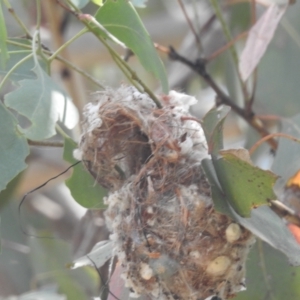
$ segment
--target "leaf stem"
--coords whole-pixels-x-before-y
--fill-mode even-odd
[[[63,138],[68,139],[73,139],[66,133],[65,132],[57,123],[55,126],[56,130]]]
[[[85,19],[81,20],[89,30],[91,32],[100,40],[110,53],[112,57],[118,65],[118,66],[122,65],[121,69],[124,74],[127,78],[129,78],[127,73],[125,71],[124,73],[124,68],[131,76],[131,78],[141,85],[140,86],[145,90],[141,92],[146,92],[152,99],[154,101],[158,108],[162,108],[162,106],[160,102],[155,95],[147,86],[137,75],[130,67],[127,62],[123,60],[120,56],[105,40],[102,36],[96,33],[94,28],[93,28]],[[141,89],[135,84],[133,85],[139,90]],[[134,82],[130,80],[133,84]]]
[[[22,21],[15,12],[15,11],[11,5],[10,4],[8,0],[3,0],[3,1],[9,12],[14,18],[22,29],[23,29],[27,37],[30,38],[32,37],[30,32]]]
[[[12,73],[21,65],[26,61],[31,58],[33,57],[33,53],[30,54],[17,62],[7,73],[3,78],[0,84],[0,91],[4,85],[4,84]]]
[[[36,30],[39,30],[41,25],[41,4],[40,0],[36,0]]]
[[[28,144],[31,146],[35,146],[52,147],[62,147],[64,146],[63,142],[47,141],[37,141],[27,140]]]
[[[67,60],[58,55],[55,59],[56,59],[66,64],[66,65],[74,70],[84,77],[89,80],[96,85],[101,88],[104,89],[104,86],[96,79],[80,68],[76,66]],[[27,49],[31,49],[31,47],[30,45],[26,45],[22,43],[16,42],[11,40],[7,40],[7,43],[13,45],[21,47]],[[44,48],[41,50],[48,55],[52,55],[53,54],[51,51]]]
[[[69,0],[66,0],[69,6],[73,8],[73,11],[63,5],[57,0],[57,3],[67,10],[75,15],[89,30],[91,32],[100,40],[107,49],[118,66],[122,66],[121,70],[124,74],[129,80],[138,90],[142,92],[146,92],[152,99],[154,101],[158,108],[163,108],[160,102],[156,96],[128,65],[126,61],[124,61],[116,51],[111,47],[109,45],[102,36],[98,34],[95,30],[90,24],[90,22],[97,26],[97,29],[102,31],[102,32],[106,33],[106,29],[103,30],[102,26],[93,16],[87,15],[82,14],[80,10]],[[113,36],[109,33],[109,37],[112,38],[117,44],[121,43],[117,40],[117,42]],[[141,91],[140,89],[139,84],[145,90]],[[139,85],[138,85],[133,81],[136,81]],[[129,76],[130,73],[131,79]]]
[[[72,63],[65,59],[59,56],[57,56],[56,59],[62,62],[67,65],[67,66],[75,71],[99,87],[103,89],[105,88],[99,81],[87,73],[87,72],[80,68],[76,66]]]
[[[30,49],[30,50],[32,49],[30,45],[27,45],[22,43],[16,42],[12,40],[8,40],[6,41],[8,45],[9,44],[21,47],[21,48]]]
[[[50,62],[57,57],[57,55],[73,42],[87,32],[86,28],[85,28],[79,32],[66,42],[54,52],[53,53],[47,60]]]

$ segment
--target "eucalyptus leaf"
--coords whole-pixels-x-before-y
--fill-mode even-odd
[[[228,114],[230,110],[230,107],[224,105],[217,108],[214,108],[209,111],[205,116],[203,120],[203,128],[206,138],[208,145],[208,150],[210,154],[214,157],[218,157],[219,153],[219,152],[223,147],[223,126],[225,119]]]
[[[212,160],[208,159],[204,159],[201,163],[202,167],[209,182],[211,190],[211,194],[214,205],[214,209],[219,212],[225,214],[230,217],[234,218],[228,201],[224,192],[223,192],[216,174]]]
[[[7,41],[7,33],[6,26],[3,14],[1,1],[0,4],[0,57],[1,69],[5,67],[6,63],[7,59],[8,61],[9,56],[7,48],[6,39]]]
[[[40,277],[40,274],[47,274],[47,280],[58,285],[59,290],[61,294],[66,295],[66,299],[84,300],[89,299],[88,294],[91,293],[96,294],[98,289],[99,277],[96,271],[85,268],[83,268],[76,270],[67,270],[66,265],[72,258],[71,246],[65,241],[57,239],[32,239],[29,241],[30,251],[30,257],[32,262],[33,271],[38,282],[44,279]],[[37,232],[38,237],[46,233]]]
[[[213,161],[218,178],[224,192],[230,204],[238,214],[244,217],[249,217],[252,209],[262,205],[267,205],[271,199],[275,201],[276,197],[273,191],[273,187],[276,181],[277,177],[276,175],[269,171],[263,170],[251,164],[246,160],[239,157],[236,150],[224,150],[219,152],[222,157],[214,161]],[[242,153],[246,151],[244,148]]]
[[[32,70],[34,67],[34,63],[33,56],[30,57],[28,56],[31,54],[31,50],[24,49],[24,47],[30,46],[31,48],[31,42],[26,39],[10,39],[11,42],[19,43],[21,45],[16,45],[8,43],[7,48],[10,54],[9,58],[6,62],[5,66],[0,69],[0,75],[3,76],[7,75],[8,72],[18,64],[19,64],[10,75],[9,79],[15,82],[24,79],[36,79],[36,76]],[[23,60],[23,63],[19,63]],[[27,60],[26,57],[29,57]]]
[[[103,266],[113,255],[113,247],[114,245],[112,241],[106,240],[107,241],[102,241],[96,244],[89,253],[73,261],[71,265],[71,269],[75,269],[80,267],[89,265],[92,266],[96,265],[97,269]]]
[[[286,138],[279,138],[278,149],[277,149],[272,168],[273,171],[280,176],[276,184],[276,191],[279,196],[283,191],[286,183],[296,172],[300,170],[300,143]],[[284,119],[281,121],[282,127],[280,131],[281,132],[296,138],[300,139],[300,114],[298,114],[293,117]]]
[[[246,281],[247,291],[240,293],[233,299],[238,300],[263,300],[270,299],[274,300],[291,299],[300,299],[300,287],[299,283],[300,277],[300,267],[291,267],[284,255],[261,241],[257,241],[250,253],[250,254],[247,260],[246,271]]]
[[[256,209],[252,210],[250,218],[241,218],[232,208],[232,213],[234,216],[235,220],[249,230],[258,237],[273,247],[273,248],[277,249],[283,253],[288,257],[289,261],[292,265],[300,265],[300,246],[297,242],[294,237],[291,233],[283,220],[279,217],[267,206],[261,206]]]
[[[92,2],[99,6],[102,6],[103,4],[103,0],[92,0]]]
[[[95,179],[85,169],[82,164],[74,166],[73,173],[70,178],[66,180],[66,184],[70,190],[73,197],[78,203],[84,207],[94,209],[101,209],[106,208],[103,202],[103,197],[108,193],[105,189],[95,182]],[[73,140],[69,138],[65,138],[64,143],[64,148],[63,159],[72,164],[76,162],[73,156],[73,151],[77,148],[77,144]]]
[[[27,167],[25,160],[29,153],[29,149],[26,138],[24,137],[18,129],[17,123],[15,118],[4,106],[0,101],[0,142],[0,191],[4,189],[11,180]]]
[[[101,8],[97,12],[95,16],[96,20],[102,25],[114,36],[128,47],[139,59],[144,68],[158,79],[159,79],[164,93],[168,94],[168,82],[163,64],[156,51],[152,41],[137,13],[131,3],[125,0],[107,0]]]
[[[218,179],[214,173],[213,164],[209,159],[202,161],[202,166],[206,174],[211,185],[212,196],[215,207],[216,210],[227,215],[250,231],[255,235],[276,249],[285,254],[293,265],[300,265],[300,247],[282,219],[271,210],[269,206],[261,206],[255,209],[252,209],[250,218],[244,218],[237,214],[230,204],[220,186]]]
[[[59,111],[60,103],[54,100],[53,99],[53,95],[59,93],[64,100],[66,96],[61,90],[55,82],[47,75],[39,64],[36,64],[33,70],[37,77],[35,80],[26,79],[19,82],[20,86],[19,88],[5,95],[5,104],[27,118],[32,123],[29,127],[22,130],[26,137],[33,140],[42,140],[51,137],[56,133],[55,129],[55,125],[59,117]]]

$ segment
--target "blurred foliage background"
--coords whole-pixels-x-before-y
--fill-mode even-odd
[[[50,182],[47,186],[29,195],[21,209],[21,219],[18,213],[18,207],[22,196],[67,168],[68,164],[63,158],[63,147],[47,147],[32,145],[27,160],[28,168],[15,178],[0,195],[1,220],[0,299],[89,299],[100,294],[101,286],[99,275],[92,266],[70,271],[65,265],[89,252],[95,243],[108,237],[101,210],[88,210],[80,206],[72,197],[64,182],[70,175],[71,171]],[[278,117],[289,119],[300,112],[300,90],[298,85],[300,65],[300,5],[299,0],[287,9],[265,54],[258,66],[257,81],[253,109],[257,115],[261,116],[265,127],[271,132],[279,130]],[[145,26],[154,42],[165,47],[172,45],[180,54],[193,60],[199,57],[209,57],[224,46],[226,42],[219,20],[215,16],[210,1],[198,0],[181,1],[201,41],[200,51],[179,1],[148,0],[145,8],[136,8]],[[299,269],[289,266],[286,258],[259,240],[248,259],[247,291],[240,293],[236,299],[242,300],[251,299],[263,300],[300,299]],[[108,52],[94,36],[88,33],[71,43],[60,55],[94,77],[104,86],[117,87],[126,80]],[[55,1],[45,0],[41,2],[41,36],[43,45],[54,51],[84,27],[75,17],[64,10]],[[201,79],[187,67],[178,62],[170,61],[165,53],[159,52],[167,71],[170,88],[196,96],[199,101],[193,108],[193,113],[201,119],[215,103],[215,94]],[[89,100],[91,94],[100,88],[62,63],[55,61],[51,66],[51,76],[71,97],[76,109],[71,116],[77,125],[71,129],[63,128],[77,142],[80,135],[80,123],[82,108]],[[233,61],[228,49],[208,63],[208,71],[237,104],[242,104],[242,95]],[[251,28],[251,1],[221,0],[222,13],[234,38]],[[233,112],[225,122],[225,147],[251,147],[259,138],[258,134]],[[29,29],[34,29],[36,22],[36,0],[9,0],[15,12]],[[157,93],[161,92],[158,82],[144,70],[135,56],[128,58],[131,66],[148,86]],[[273,157],[268,146],[263,144],[252,157],[255,163],[265,169],[270,168]],[[1,5],[9,37],[20,37],[24,34],[7,8]],[[93,15],[98,7],[90,1],[84,8],[82,12]],[[8,82],[0,91],[1,101],[5,94],[16,87]],[[238,52],[243,50],[246,35],[234,44]],[[264,6],[256,4],[257,18],[265,10]],[[293,171],[300,168],[300,164],[297,160],[293,168],[286,176],[291,176]],[[38,237],[27,237],[20,229],[20,224],[25,231]],[[62,142],[61,136],[57,135],[50,140]],[[120,54],[125,55],[123,49],[115,47]],[[101,272],[104,279],[107,273],[105,267]],[[53,236],[51,240],[42,237]]]

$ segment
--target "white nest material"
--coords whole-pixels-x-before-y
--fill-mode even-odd
[[[95,101],[87,105],[84,112],[85,119],[81,141],[77,155],[81,157],[87,169],[101,185],[109,189],[109,195],[105,200],[108,207],[106,214],[106,221],[112,233],[111,238],[115,244],[115,252],[125,271],[122,277],[134,296],[145,294],[152,299],[165,299],[200,300],[215,295],[221,299],[228,299],[244,288],[245,263],[249,249],[254,241],[253,235],[226,216],[214,211],[209,185],[201,168],[201,161],[205,158],[209,158],[205,137],[199,121],[189,114],[189,107],[197,102],[194,97],[172,91],[168,95],[159,97],[164,108],[159,109],[148,95],[140,93],[134,87],[122,86],[116,91],[108,89],[95,95]]]

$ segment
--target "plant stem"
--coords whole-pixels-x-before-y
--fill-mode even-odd
[[[85,28],[79,32],[75,35],[69,40],[66,42],[51,55],[47,60],[50,62],[57,57],[57,55],[73,42],[87,32],[86,28]]]
[[[162,108],[162,106],[160,102],[155,95],[147,86],[137,75],[130,67],[127,62],[123,60],[117,52],[110,46],[109,45],[102,36],[96,33],[94,28],[84,19],[82,20],[81,20],[89,30],[91,32],[100,40],[110,53],[112,57],[118,65],[118,66],[122,65],[121,69],[124,74],[128,79],[128,75],[124,70],[125,69],[131,76],[131,78],[137,82],[142,86],[144,90],[143,92],[145,92],[150,96],[157,106],[158,108]],[[134,85],[138,90],[140,90],[138,86],[135,83]],[[132,82],[131,80],[129,79]]]
[[[65,139],[73,139],[66,133],[65,132],[57,123],[55,126],[57,132]]]
[[[65,145],[61,142],[47,141],[37,141],[27,140],[28,144],[31,146],[35,146],[52,147],[62,147]]]
[[[97,28],[99,30],[106,32],[106,30],[93,16],[87,15],[82,14],[80,10],[69,0],[66,0],[69,6],[73,8],[73,11],[63,5],[58,1],[56,2],[60,5],[65,9],[74,14],[89,30],[91,32],[100,40],[107,49],[118,66],[122,66],[121,70],[124,74],[135,87],[140,91],[140,87],[133,81],[136,81],[144,90],[140,92],[146,92],[150,96],[157,106],[158,108],[162,107],[161,103],[155,95],[137,75],[130,67],[127,62],[123,60],[117,52],[111,47],[109,45],[102,36],[98,34],[95,30],[90,24],[91,21]],[[109,32],[109,36],[119,45],[121,43],[117,40],[116,42],[115,37],[113,37]],[[130,80],[129,73],[131,77]]]
[[[231,34],[227,25],[223,17],[219,4],[218,0],[210,0],[215,12],[216,16],[219,20],[220,21],[223,32],[226,38],[229,44],[232,40]],[[234,44],[232,44],[230,48],[231,55],[233,59],[235,68],[238,75],[238,76],[243,93],[245,101],[245,103],[248,102],[249,97],[248,92],[246,86],[241,77],[238,66],[239,62],[238,55],[234,46]]]
[[[27,49],[32,50],[31,46],[29,45],[24,44],[19,42],[16,42],[12,40],[7,40],[6,43],[9,44],[21,47],[22,48],[23,48]]]
[[[62,56],[57,56],[56,59],[64,63],[69,67],[71,68],[96,85],[103,89],[104,89],[104,86],[100,83],[99,83],[97,79],[96,79],[80,68],[76,66],[67,60],[61,57]],[[7,43],[13,45],[21,47],[27,49],[31,49],[31,46],[29,45],[25,45],[25,44],[9,40],[7,40]],[[49,50],[45,50],[47,49],[43,48],[43,53],[44,53],[51,56],[53,53]]]
[[[193,62],[184,57],[180,55],[170,46],[169,55],[170,59],[178,61],[188,66],[195,72],[203,78],[206,82],[216,93],[218,97],[218,101],[217,104],[225,104],[231,107],[233,111],[237,113],[240,116],[251,126],[263,137],[269,135],[269,132],[264,128],[259,119],[255,117],[254,113],[251,110],[250,114],[248,111],[241,108],[232,101],[221,89],[207,72],[205,66],[206,61],[202,59],[199,59],[195,62]],[[277,148],[277,142],[273,139],[266,140],[275,151]]]
[[[89,80],[96,85],[101,88],[104,89],[105,87],[96,79],[80,68],[76,66],[67,60],[59,56],[56,57],[57,60],[62,62],[67,65],[67,66],[75,71],[84,77]]]
[[[25,25],[15,12],[11,5],[10,4],[8,0],[3,0],[4,3],[11,15],[12,15],[19,25],[24,31],[27,37],[30,38],[32,37],[31,34]]]
[[[41,4],[40,0],[36,0],[36,14],[37,12],[36,19],[37,19],[36,22],[36,30],[39,30],[41,25]]]
[[[4,85],[4,84],[11,74],[21,65],[26,61],[31,58],[33,57],[33,53],[30,54],[17,62],[6,74],[3,78],[0,84],[0,91]]]

